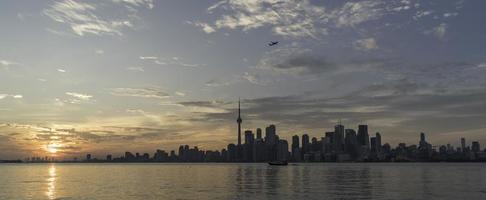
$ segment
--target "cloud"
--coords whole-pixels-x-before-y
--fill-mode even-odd
[[[448,28],[448,25],[445,23],[441,23],[441,24],[435,27],[430,30],[425,31],[424,33],[428,35],[433,35],[440,39],[444,39],[445,36]]]
[[[0,94],[0,100],[10,97],[10,98],[19,99],[23,98],[23,95],[17,94]]]
[[[211,22],[191,23],[196,27],[209,30],[204,32],[211,33],[223,29],[249,31],[253,29],[266,27],[270,28],[275,35],[292,38],[312,38],[316,39],[323,38],[337,34],[342,34],[343,30],[355,32],[358,27],[360,31],[375,31],[382,30],[387,27],[393,28],[402,27],[410,22],[410,20],[417,20],[435,13],[434,9],[438,9],[434,4],[420,3],[407,0],[373,0],[351,1],[326,2],[307,0],[292,1],[284,0],[263,0],[259,1],[237,0],[222,0],[208,7],[207,12],[211,15],[216,15]],[[448,12],[443,12],[441,17],[446,18],[457,16],[460,9],[454,2],[444,3],[444,10],[451,10]],[[380,20],[380,23],[373,23]],[[366,24],[366,27],[359,27]]]
[[[212,33],[216,31],[212,26],[206,23],[200,22],[194,22],[188,21],[185,23],[192,25],[197,26],[195,27],[200,27],[204,32],[210,34],[208,33]]]
[[[17,63],[12,61],[4,60],[0,60],[0,65],[6,66],[15,65],[19,63]]]
[[[232,105],[231,104],[231,102],[217,101],[186,101],[188,102],[183,102],[177,103],[180,105],[189,109],[190,112],[197,113],[227,113],[230,111],[222,106]]]
[[[112,95],[119,96],[139,97],[148,98],[156,98],[161,99],[170,97],[169,93],[164,92],[157,88],[113,88],[111,92]]]
[[[144,6],[150,9],[154,8],[155,4],[154,5],[154,0],[112,0],[113,2],[118,3],[123,3],[138,7],[143,6]]]
[[[368,21],[377,19],[384,15],[385,9],[380,6],[386,5],[384,1],[373,0],[373,1],[346,2],[340,9],[336,10],[332,13],[333,18],[335,18],[337,27],[354,26]],[[396,11],[401,11],[400,9]]]
[[[253,84],[257,85],[261,85],[263,86],[268,84],[270,82],[266,81],[263,81],[258,74],[246,72],[240,77],[245,80]]]
[[[178,91],[176,92],[175,93],[175,94],[182,97],[186,96],[186,94],[184,92]]]
[[[90,100],[93,96],[86,94],[79,93],[73,92],[66,92],[65,94],[76,98],[80,100]]]
[[[1,60],[0,58],[0,66],[2,66],[6,68],[4,69],[9,69],[9,66],[15,65],[19,65],[21,64],[13,61],[5,60]]]
[[[310,50],[304,49],[291,48],[289,49],[278,49],[268,53],[259,63],[257,67],[258,69],[269,70],[280,73],[289,74],[308,74],[321,73],[329,71],[332,71],[336,69],[336,65],[329,62],[325,60],[325,59],[314,54]]]
[[[129,67],[125,69],[132,71],[144,72],[145,71],[143,67]]]
[[[216,79],[212,79],[206,82],[205,85],[209,87],[214,87],[227,86],[232,84],[233,82],[234,84],[234,80],[223,80],[219,78],[214,78]]]
[[[101,55],[104,54],[104,50],[100,49],[96,49],[98,50],[95,50],[95,54]]]
[[[243,74],[239,75],[235,75],[230,77],[216,78],[210,80],[205,83],[206,86],[211,87],[220,87],[227,86],[243,82],[248,82],[252,84],[263,86],[267,85],[273,82],[274,81],[269,78],[265,79],[261,78],[259,74],[252,72],[244,72]]]
[[[449,13],[444,13],[443,16],[444,18],[455,17],[459,15],[460,14],[456,12],[453,12]]]
[[[415,15],[412,17],[416,20],[420,20],[419,19],[430,15],[434,13],[434,11],[432,10],[425,10],[423,11],[417,11]]]
[[[482,122],[486,119],[485,111],[486,106],[484,100],[486,94],[484,88],[466,89],[459,90],[438,88],[430,85],[421,84],[405,80],[397,80],[363,87],[359,90],[336,97],[313,97],[305,94],[286,96],[277,96],[242,100],[243,107],[242,112],[247,123],[254,124],[276,123],[284,129],[293,129],[297,126],[298,130],[330,128],[334,125],[337,119],[342,119],[347,124],[369,123],[372,127],[381,129],[385,131],[392,131],[396,134],[427,131],[436,133],[446,131],[461,130],[461,126],[455,126],[459,123],[467,123],[470,129],[477,129],[486,128]],[[213,101],[204,101],[200,102],[181,102],[185,106],[205,107],[222,111],[201,113],[193,120],[202,121],[221,121],[229,123],[236,117],[235,102]],[[439,125],[442,120],[453,124],[446,127]]]
[[[378,49],[378,46],[375,39],[373,38],[367,38],[363,39],[360,39],[355,41],[354,46],[355,44],[355,49],[363,51],[366,51]]]
[[[217,9],[221,9],[230,12],[224,14],[214,22],[214,27],[218,29],[226,28],[231,29],[237,29],[241,28],[245,31],[265,26],[271,26],[274,34],[289,37],[316,37],[320,35],[327,35],[328,32],[326,27],[332,26],[337,27],[352,27],[368,21],[375,20],[390,12],[385,1],[377,0],[371,1],[346,2],[339,6],[332,8],[321,4],[317,5],[313,2],[308,0],[296,1],[272,0],[253,1],[239,0],[234,0],[230,1],[220,1],[208,8],[208,12],[212,13]],[[404,10],[408,4],[403,1],[398,1],[398,5],[403,5]],[[396,10],[397,12],[402,10]]]
[[[76,35],[83,36],[87,34],[98,35],[123,35],[122,30],[126,28],[133,28],[133,21],[137,19],[137,7],[144,5],[148,5],[148,9],[153,8],[153,1],[129,0],[113,0],[111,4],[106,2],[103,4],[98,4],[79,1],[67,0],[62,1],[58,1],[54,3],[48,8],[43,11],[43,14],[47,16],[54,21],[60,23],[68,25]],[[123,17],[110,17],[103,15],[111,9],[116,9],[128,13]]]
[[[68,72],[64,69],[57,69],[57,71],[63,73]]]
[[[139,58],[142,60],[156,60],[159,58],[155,56],[140,56]]]
[[[201,67],[206,65],[204,64],[195,64],[187,63],[183,62],[181,58],[177,57],[167,58],[161,58],[154,56],[142,56],[138,57],[142,60],[154,61],[153,62],[154,64],[161,65],[176,65],[185,67],[196,68]]]

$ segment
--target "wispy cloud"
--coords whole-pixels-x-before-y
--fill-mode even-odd
[[[23,95],[17,94],[0,94],[0,100],[7,98],[11,97],[9,98],[19,99],[23,98]]]
[[[140,56],[139,58],[142,60],[152,61],[154,64],[161,65],[174,65],[192,68],[196,68],[201,67],[206,65],[204,64],[196,64],[183,62],[181,58],[177,57],[167,58],[162,58],[154,56]]]
[[[448,25],[446,23],[442,23],[437,26],[429,30],[425,31],[425,34],[430,34],[437,37],[437,38],[443,40],[445,36],[448,28]]]
[[[48,8],[43,11],[44,14],[53,20],[59,23],[67,24],[76,35],[83,36],[87,34],[100,35],[122,35],[122,30],[125,28],[131,28],[134,26],[133,22],[136,18],[136,9],[133,7],[139,7],[144,5],[148,5],[148,8],[153,8],[153,0],[146,1],[136,0],[113,0],[111,4],[106,2],[103,4],[98,4],[79,1],[67,0],[62,1],[58,1],[54,3]],[[102,14],[110,9],[118,9],[130,13],[125,17],[108,17]]]
[[[80,100],[90,100],[93,96],[91,95],[79,93],[73,92],[66,92],[65,94],[76,98]]]
[[[129,68],[125,68],[130,71],[143,72],[145,71],[143,67],[127,67]]]
[[[182,97],[186,96],[186,93],[180,91],[176,91],[178,92],[175,92],[175,94]]]
[[[101,55],[105,53],[104,50],[100,49],[96,49],[98,50],[95,50],[95,54]]]
[[[215,28],[210,25],[209,24],[197,21],[196,22],[186,21],[187,24],[193,25],[197,27],[200,27],[204,32],[209,34],[210,33],[216,32]]]
[[[7,70],[9,66],[15,65],[19,65],[21,64],[13,61],[0,59],[0,66],[3,66],[7,68]]]
[[[362,39],[356,40],[354,44],[356,49],[358,50],[365,51],[375,50],[379,48],[378,47],[376,40],[373,38],[364,38],[366,39]]]
[[[246,31],[267,26],[271,28],[274,34],[286,37],[297,38],[303,38],[307,37],[316,38],[327,35],[332,32],[341,33],[341,31],[333,31],[339,29],[353,29],[366,23],[382,19],[400,26],[404,21],[399,22],[390,20],[393,17],[385,18],[388,16],[393,16],[399,14],[405,14],[400,18],[406,21],[411,19],[416,20],[430,15],[435,12],[429,9],[426,4],[408,0],[375,0],[353,1],[341,1],[334,3],[316,3],[316,1],[306,0],[295,1],[277,0],[264,0],[258,1],[236,0],[222,0],[212,5],[206,10],[210,14],[215,14],[218,9],[217,14],[222,14],[213,21],[209,23],[199,22],[190,23],[202,29],[207,33],[211,33],[221,29],[239,29]],[[442,12],[440,18],[448,18],[458,16],[457,10],[462,9],[453,3],[448,5],[453,12]]]
[[[111,94],[117,96],[139,97],[148,98],[156,98],[161,99],[170,97],[171,96],[167,93],[157,88],[154,88],[150,87],[148,88],[115,88],[111,90]]]

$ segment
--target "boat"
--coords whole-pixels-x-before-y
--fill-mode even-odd
[[[267,163],[270,165],[284,166],[288,165],[288,162],[287,161],[271,161]]]

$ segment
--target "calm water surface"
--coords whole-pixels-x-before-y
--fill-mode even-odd
[[[320,164],[300,164],[285,166],[269,166],[265,164],[4,164],[0,165],[0,199],[114,199],[118,200],[133,199],[251,199],[486,199],[486,163],[385,163],[337,164],[324,163]]]

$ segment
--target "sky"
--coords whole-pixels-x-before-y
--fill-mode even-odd
[[[153,153],[156,149],[173,150],[183,143],[203,149],[219,150],[236,141],[236,112],[239,97],[242,105],[243,129],[253,130],[275,124],[281,138],[287,139],[296,134],[320,138],[338,122],[356,130],[359,124],[369,124],[370,135],[380,131],[384,141],[394,146],[401,142],[417,144],[420,132],[426,133],[428,141],[435,145],[450,143],[457,146],[462,136],[467,142],[478,141],[486,145],[486,50],[485,1],[461,0],[371,0],[349,1],[313,0],[152,0],[2,0],[0,7],[0,159],[24,158],[29,156],[80,157],[88,153],[101,158],[108,153],[118,156],[127,151]],[[270,41],[279,41],[279,45],[267,46]]]

